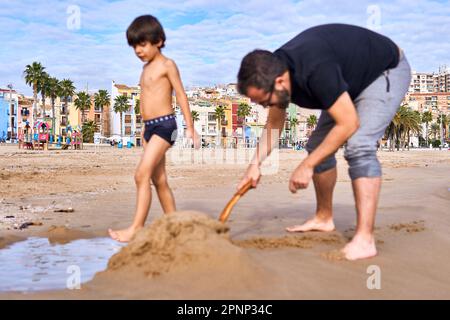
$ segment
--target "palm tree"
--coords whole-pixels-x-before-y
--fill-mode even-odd
[[[244,102],[239,104],[237,112],[237,116],[242,118],[243,139],[243,140],[245,144],[246,138],[245,132],[246,126],[246,117],[250,115],[251,113],[251,107],[246,103]]]
[[[47,93],[49,89],[49,81],[50,77],[48,73],[44,72],[43,72],[41,77],[37,84],[37,90],[40,94],[41,92],[42,104],[42,110],[43,118],[45,118],[45,114],[46,108],[45,103],[45,99],[47,95]]]
[[[82,130],[83,142],[92,143],[94,142],[94,133],[97,132],[98,128],[98,124],[95,121],[89,120],[85,122],[84,122],[82,126]]]
[[[394,115],[394,116],[387,128],[386,127],[385,134],[386,135],[389,142],[389,151],[394,151],[394,141],[396,136],[397,128],[400,122],[400,116],[398,112]]]
[[[138,119],[137,117],[138,115],[140,116],[139,119],[139,123],[141,124],[143,123],[143,119],[141,115],[140,104],[140,99],[135,99],[134,114],[135,112],[136,118],[136,123]],[[142,133],[142,128],[141,131]]]
[[[99,90],[98,92],[94,94],[94,103],[95,107],[100,109],[101,111],[103,123],[104,124],[103,128],[107,127],[107,122],[109,122],[104,119],[109,116],[107,115],[109,114],[104,115],[104,106],[109,107],[110,105],[110,96],[107,90]]]
[[[138,115],[141,113],[140,110],[140,100],[138,99],[135,100],[134,112],[137,116]]]
[[[296,140],[296,130],[295,130],[299,122],[297,118],[295,117],[293,117],[289,119],[290,127],[291,129],[291,144],[293,144],[293,142],[292,140]],[[294,132],[294,135],[292,135],[292,132]],[[294,136],[294,139],[292,139],[293,138]]]
[[[397,142],[398,140],[397,150],[400,146],[403,150],[407,142],[409,149],[409,139],[411,132],[419,134],[421,130],[420,125],[421,121],[420,116],[417,112],[415,112],[406,104],[401,106],[397,112],[398,116],[397,131]]]
[[[191,112],[191,116],[193,124],[195,127],[195,122],[198,121],[199,121],[200,117],[199,113],[197,112],[199,111],[193,110]]]
[[[26,84],[31,86],[33,90],[33,121],[37,120],[36,119],[37,113],[37,101],[38,85],[45,71],[45,67],[43,67],[41,63],[37,62],[33,62],[31,65],[27,65],[23,73],[25,80]]]
[[[50,77],[48,80],[47,90],[46,95],[51,98],[52,114],[52,133],[55,134],[55,119],[56,121],[55,112],[55,101],[57,97],[61,94],[61,88],[60,83],[58,79],[54,77]]]
[[[311,132],[314,129],[317,124],[318,120],[317,121],[317,116],[315,115],[310,115],[307,120],[307,126],[310,130]]]
[[[60,83],[61,91],[60,93],[61,95],[64,99],[66,110],[68,110],[68,101],[69,97],[72,97],[75,93],[75,86],[74,86],[72,81],[68,79],[63,79]]]
[[[196,123],[194,122],[199,121],[199,115],[198,111],[194,110],[192,110],[191,113],[191,117],[193,122]]]
[[[413,111],[406,103],[399,108],[388,127],[386,129],[385,133],[389,141],[389,150],[393,151],[395,146],[398,151],[401,147],[403,150],[407,144],[409,150],[410,138],[411,134],[415,134],[419,135],[421,132],[421,119],[419,111]]]
[[[91,96],[87,93],[82,91],[77,93],[77,97],[74,102],[76,109],[80,111],[82,113],[82,117],[81,121],[83,125],[85,122],[85,112],[90,109],[91,105]]]
[[[437,138],[437,136],[440,132],[440,125],[437,123],[435,122],[431,124],[429,134],[431,136],[433,136],[433,140],[436,140]]]
[[[428,147],[428,125],[432,120],[432,113],[429,111],[424,111],[422,115],[422,123],[425,123],[426,125],[426,131],[425,135],[426,141],[426,147]]]
[[[411,109],[410,114],[410,122],[408,128],[407,126],[408,134],[408,149],[409,151],[410,142],[410,138],[411,134],[417,135],[418,136],[420,135],[422,131],[421,122],[421,117],[419,112],[415,110],[413,112]]]
[[[221,137],[221,131],[222,122],[225,118],[225,107],[221,105],[220,105],[216,107],[214,112],[216,119],[218,122],[218,137]],[[220,143],[221,143],[221,139],[219,138],[220,139]]]
[[[446,114],[440,114],[438,118],[437,117],[437,122],[440,126],[442,121],[442,125],[443,133],[442,131],[443,138],[442,145],[447,139],[447,133],[448,119]]]
[[[128,111],[130,107],[128,98],[127,97],[123,95],[120,95],[115,97],[114,104],[113,109],[114,107],[114,112],[119,113],[120,115],[120,134],[122,138],[122,127],[123,112],[124,112]]]
[[[94,94],[94,103],[95,107],[101,109],[102,111],[104,107],[110,105],[110,96],[107,90],[99,90],[98,92]]]

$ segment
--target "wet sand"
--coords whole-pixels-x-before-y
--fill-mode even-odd
[[[294,195],[289,193],[287,183],[290,173],[305,156],[305,152],[282,150],[280,154],[279,174],[263,176],[257,189],[249,191],[234,208],[228,223],[230,240],[227,245],[243,253],[248,260],[247,269],[238,264],[230,264],[229,269],[202,262],[182,272],[168,272],[153,277],[131,272],[100,273],[91,281],[83,285],[81,290],[63,290],[30,294],[0,293],[0,299],[63,299],[133,298],[138,299],[213,299],[222,298],[245,299],[308,299],[312,298],[339,299],[355,298],[360,299],[450,299],[450,294],[450,249],[450,219],[448,215],[450,204],[450,152],[440,151],[379,152],[384,169],[382,194],[379,205],[376,234],[379,255],[371,259],[354,262],[342,261],[336,253],[354,233],[355,213],[351,187],[342,155],[338,156],[338,180],[334,196],[334,211],[337,230],[329,233],[286,234],[284,227],[302,222],[313,214],[315,207],[313,186]],[[107,227],[118,228],[127,226],[131,221],[135,203],[133,174],[140,155],[140,150],[123,150],[104,148],[99,150],[34,152],[18,150],[14,147],[1,145],[0,153],[0,248],[31,236],[45,236],[55,243],[64,243],[75,239],[106,236]],[[175,194],[178,210],[193,210],[205,213],[215,220],[233,193],[245,167],[241,164],[175,164],[169,161],[168,167],[169,181]],[[367,268],[372,265],[380,266],[381,273],[381,290],[367,289]],[[148,225],[163,215],[155,195],[149,217]],[[243,276],[257,266],[258,271],[247,281],[242,281]],[[20,226],[28,222],[37,222],[21,230]],[[72,207],[74,212],[55,212]]]

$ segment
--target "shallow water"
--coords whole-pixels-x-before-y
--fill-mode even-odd
[[[110,257],[121,249],[123,245],[109,238],[97,238],[76,240],[66,244],[50,244],[47,238],[32,237],[24,241],[17,242],[4,249],[0,250],[0,292],[10,291],[29,292],[43,290],[72,288],[77,287],[78,283],[83,283],[92,279],[96,273],[105,269]]]

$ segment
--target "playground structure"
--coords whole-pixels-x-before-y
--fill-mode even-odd
[[[67,137],[66,138],[66,145],[70,145],[75,150],[79,150],[83,149],[83,139],[81,127],[77,126],[74,130],[71,126],[67,126],[67,135],[71,137],[71,141],[70,138],[68,142],[67,141]]]
[[[32,130],[28,122],[28,121],[24,124],[23,128],[19,129],[18,138],[18,143],[19,149],[23,148],[24,149],[33,149],[33,137]]]
[[[66,150],[70,148],[77,150],[83,149],[83,138],[81,128],[78,126],[74,128],[67,126],[67,135],[55,135],[51,133],[51,126],[47,122],[39,120],[35,122],[32,129],[28,122],[25,123],[23,127],[19,130],[18,139],[18,145],[19,149],[40,150]]]

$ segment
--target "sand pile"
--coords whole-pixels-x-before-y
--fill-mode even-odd
[[[229,238],[229,228],[224,224],[212,219],[205,214],[193,211],[182,211],[160,217],[149,226],[140,231],[128,245],[110,259],[106,273],[121,271],[141,273],[148,277],[153,277],[169,273],[171,274],[193,272],[213,273],[218,275],[254,277],[257,266],[243,249],[232,244]]]

